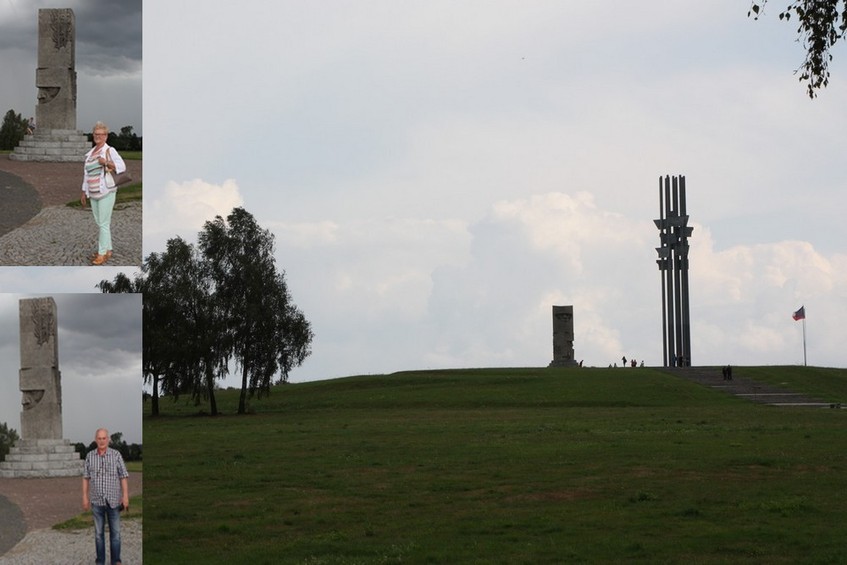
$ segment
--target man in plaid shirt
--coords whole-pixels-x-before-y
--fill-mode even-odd
[[[129,508],[128,473],[120,452],[109,447],[110,438],[108,430],[101,428],[96,431],[95,440],[97,447],[88,453],[85,460],[83,480],[83,507],[86,511],[90,508],[93,514],[95,527],[96,564],[105,564],[104,522],[108,519],[110,538],[110,555],[112,565],[121,563],[120,552],[121,548],[120,529],[120,510]]]

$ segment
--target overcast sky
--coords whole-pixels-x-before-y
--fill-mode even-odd
[[[19,299],[53,296],[57,306],[59,365],[61,375],[64,437],[74,442],[91,443],[97,428],[106,427],[111,433],[122,432],[127,443],[141,443],[141,390],[142,368],[141,301],[139,295],[125,294],[42,294],[28,295],[0,294],[0,422],[6,422],[20,433],[21,395],[19,385],[20,355]]]
[[[97,120],[103,121],[117,133],[123,126],[132,126],[135,133],[142,136],[142,0],[124,0],[120,2],[105,0],[64,0],[58,4],[44,0],[3,0],[0,4],[0,67],[5,77],[0,83],[0,109],[4,115],[11,108],[24,117],[34,116],[37,103],[37,90],[35,84],[37,60],[38,8],[69,8],[74,11],[76,26],[77,128],[88,133]]]
[[[847,232],[843,135],[846,127],[847,53],[838,45],[829,86],[813,101],[793,72],[805,57],[792,24],[778,21],[780,3],[772,2],[761,22],[747,18],[748,5],[737,1],[585,2],[557,1],[391,2],[204,2],[147,3],[144,14],[145,204],[145,253],[162,250],[167,238],[178,234],[192,241],[204,221],[242,205],[276,235],[278,264],[315,333],[312,356],[292,374],[293,382],[427,367],[544,366],[552,359],[552,305],[574,305],[575,355],[587,365],[606,366],[625,355],[650,365],[662,363],[661,284],[656,263],[659,176],[685,174],[693,233],[690,258],[692,359],[695,364],[803,364],[802,327],[790,314],[805,304],[809,364],[844,367],[847,308]],[[62,283],[88,293],[110,269],[62,269]],[[50,285],[38,275],[0,270],[0,289]]]

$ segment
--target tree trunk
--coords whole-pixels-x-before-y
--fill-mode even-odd
[[[152,406],[152,416],[159,416],[159,399],[158,382],[159,378],[158,374],[153,374],[153,383]]]
[[[211,371],[207,369],[206,382],[207,380],[207,390],[210,401],[210,416],[217,416],[218,414],[215,396],[214,393],[214,379],[213,375]]]
[[[238,414],[246,414],[246,403],[247,383],[247,379],[248,375],[245,363],[242,369],[242,383],[239,401]]]

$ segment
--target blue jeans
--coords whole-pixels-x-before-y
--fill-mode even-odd
[[[95,531],[96,564],[105,564],[105,548],[104,531],[105,521],[108,520],[109,530],[111,563],[114,564],[121,562],[120,552],[121,548],[120,521],[120,512],[118,508],[112,508],[108,506],[100,506],[92,504],[91,507],[94,519]]]

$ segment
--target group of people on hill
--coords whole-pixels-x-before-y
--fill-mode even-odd
[[[622,367],[626,367],[628,362],[631,367],[638,367],[639,365],[638,361],[636,359],[632,359],[628,361],[626,357],[622,355],[621,361],[622,359]],[[644,367],[644,361],[642,360],[639,367]],[[617,367],[617,363],[614,363],[614,365],[609,365],[609,367]]]

